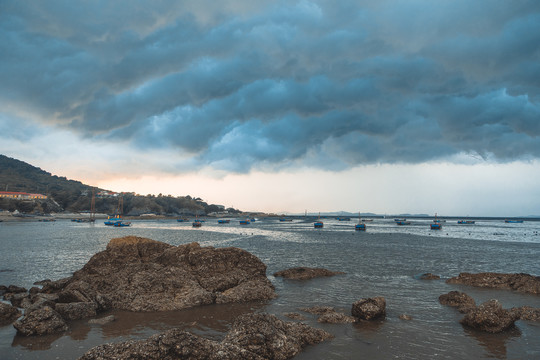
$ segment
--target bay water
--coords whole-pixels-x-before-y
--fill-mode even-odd
[[[290,322],[283,314],[293,312],[306,316],[304,322],[332,333],[335,339],[305,349],[296,359],[540,359],[540,322],[517,321],[515,329],[499,334],[486,334],[463,327],[458,321],[463,317],[456,309],[440,305],[437,297],[453,290],[463,291],[472,296],[478,304],[491,299],[498,299],[505,308],[524,306],[540,307],[540,296],[501,290],[482,289],[459,285],[446,284],[444,280],[463,272],[491,272],[540,274],[540,222],[526,221],[521,224],[508,224],[501,220],[476,221],[475,225],[459,225],[455,220],[444,223],[441,231],[429,230],[429,220],[413,220],[410,226],[397,226],[392,219],[377,219],[367,223],[367,232],[354,231],[355,221],[324,220],[324,229],[314,229],[312,219],[296,219],[291,222],[280,222],[273,217],[241,225],[234,219],[228,224],[218,224],[215,219],[208,219],[201,228],[194,229],[189,222],[181,223],[171,220],[132,221],[132,227],[118,228],[104,226],[102,220],[92,224],[59,220],[55,222],[0,222],[0,284],[32,287],[34,282],[45,279],[55,280],[69,276],[84,265],[95,253],[104,250],[110,239],[130,235],[145,237],[175,245],[197,242],[203,246],[238,247],[257,255],[267,266],[267,275],[276,288],[278,299],[263,303],[207,306],[175,312],[149,313],[112,312],[118,320],[106,325],[91,325],[85,320],[73,322],[66,333],[42,337],[20,337],[11,325],[0,327],[0,359],[75,359],[94,346],[104,343],[146,338],[151,335],[176,326],[205,337],[217,340],[221,339],[237,316],[247,312],[268,312]],[[352,303],[362,298],[384,296],[387,304],[387,315],[384,320],[354,324],[320,324],[316,317],[299,309],[314,306],[331,306],[349,315]],[[304,281],[297,281],[274,277],[272,273],[297,266],[320,267],[346,274]],[[419,280],[419,274],[430,272],[441,276],[441,280]],[[400,320],[402,314],[410,315],[413,320]]]

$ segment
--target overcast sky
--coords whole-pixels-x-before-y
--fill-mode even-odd
[[[385,213],[436,213],[450,215],[540,215],[540,42],[540,2],[535,0],[271,1],[233,0],[226,1],[4,1],[0,1],[0,152],[56,174],[113,190],[198,196],[209,202],[250,210],[285,212],[358,211]]]

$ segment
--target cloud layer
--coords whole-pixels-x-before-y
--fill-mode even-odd
[[[452,0],[378,1],[242,1],[197,1],[34,2],[30,1],[3,2],[0,7],[0,129],[10,127],[0,137],[18,136],[12,126],[19,118],[65,129],[102,142],[123,142],[134,148],[161,151],[169,149],[196,166],[243,172],[258,168],[299,165],[338,169],[360,164],[389,163],[418,163],[467,153],[501,161],[540,158],[540,3],[534,0],[505,2]]]

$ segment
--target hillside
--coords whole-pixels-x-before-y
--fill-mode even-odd
[[[0,199],[0,209],[12,211],[16,210],[27,213],[34,212],[46,213],[64,211],[76,212],[89,211],[91,199],[92,189],[97,193],[105,189],[94,188],[81,182],[57,176],[19,160],[0,155],[0,191],[39,193],[49,196],[48,200],[28,200]],[[127,215],[139,215],[145,213],[176,215],[189,214],[205,214],[224,210],[221,205],[210,205],[198,198],[193,198],[189,196],[179,197],[157,195],[159,196],[150,195],[142,196],[131,193],[122,193],[123,203],[123,213]],[[107,213],[114,213],[117,209],[119,201],[119,196],[97,196],[96,201],[96,212]],[[240,211],[233,209],[226,209],[234,214]]]

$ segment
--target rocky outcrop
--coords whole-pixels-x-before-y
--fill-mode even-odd
[[[63,319],[71,321],[72,320],[76,320],[94,317],[97,315],[97,304],[93,302],[74,302],[72,303],[60,303],[56,304],[55,310],[61,315]]]
[[[441,278],[439,277],[441,276],[430,273],[424,273],[419,276],[420,281],[421,280],[437,280]]]
[[[276,277],[283,277],[288,279],[301,280],[307,280],[319,277],[327,277],[336,275],[345,273],[341,272],[335,272],[322,268],[295,267],[290,269],[280,271],[273,274]]]
[[[81,360],[106,360],[129,359],[162,360],[175,360],[179,359],[188,360],[236,360],[264,360],[259,356],[246,350],[230,344],[225,344],[210,340],[179,329],[173,329],[163,333],[154,335],[147,339],[143,340],[101,345],[91,349],[78,359]]]
[[[513,326],[514,326],[515,321],[519,319],[519,313],[515,311],[511,311],[503,309],[501,304],[496,300],[490,300],[469,311],[460,322],[461,324],[482,331],[493,333],[499,333]]]
[[[509,311],[513,311],[518,313],[521,320],[532,321],[540,321],[540,308],[535,308],[528,306],[521,306],[523,307],[513,308]]]
[[[47,306],[41,309],[36,310],[27,314],[21,319],[15,322],[13,325],[17,330],[18,334],[26,336],[39,335],[45,335],[65,331],[69,328],[63,318],[53,309]]]
[[[318,343],[333,337],[323,330],[313,328],[307,325],[290,322],[283,322],[273,315],[263,314],[240,315],[222,342],[212,341],[176,328],[163,333],[155,335],[146,340],[136,341],[129,341],[121,343],[101,345],[90,350],[79,359],[82,360],[99,360],[136,358],[168,360],[176,359],[195,360],[203,359],[214,360],[256,360],[271,359],[282,360],[289,359],[297,354],[307,345]]]
[[[21,316],[21,313],[16,307],[0,302],[0,326],[1,326],[13,323],[17,318]]]
[[[316,344],[328,339],[332,338],[332,335],[320,329],[314,328],[302,323],[284,322],[273,315],[265,314],[251,314],[240,316],[235,322],[225,338],[223,342],[235,345],[256,354],[264,359],[274,359],[279,360],[290,359],[299,353],[304,346]]]
[[[462,292],[456,291],[452,291],[448,293],[439,296],[439,302],[443,305],[454,307],[457,307],[461,313],[465,313],[472,309],[476,307],[476,303],[475,303],[474,299],[467,294]]]
[[[224,248],[202,247],[197,243],[175,246],[144,238],[129,236],[122,238],[112,239],[105,250],[93,256],[87,264],[70,278],[44,284],[42,292],[59,294],[58,303],[95,303],[97,311],[112,309],[135,311],[160,311],[177,310],[200,305],[245,302],[270,299],[276,296],[272,285],[266,276],[266,267],[258,258],[243,250],[236,248]]]
[[[93,256],[86,265],[71,277],[56,281],[46,280],[40,282],[42,289],[34,288],[31,294],[19,292],[17,287],[9,286],[5,295],[16,306],[25,308],[26,316],[14,325],[21,335],[41,335],[67,330],[66,321],[95,317],[100,312],[112,309],[135,311],[159,311],[178,310],[200,305],[246,302],[273,299],[276,295],[273,286],[266,276],[266,267],[258,258],[243,250],[236,248],[224,248],[202,247],[197,243],[175,246],[144,238],[130,236],[122,238],[111,239],[105,250]]]
[[[373,320],[385,317],[386,313],[386,302],[384,297],[377,297],[373,298],[364,298],[357,301],[353,303],[351,312],[353,317],[362,320]]]
[[[308,308],[301,308],[300,310],[310,313],[314,314],[319,315],[317,321],[321,323],[330,323],[334,324],[343,323],[353,323],[357,320],[353,317],[337,311],[333,307],[323,306],[315,306]]]
[[[540,277],[522,273],[508,274],[487,272],[474,274],[470,273],[460,273],[457,277],[449,278],[446,282],[450,284],[462,284],[472,286],[487,288],[504,289],[515,290],[521,292],[532,294],[540,294]]]

